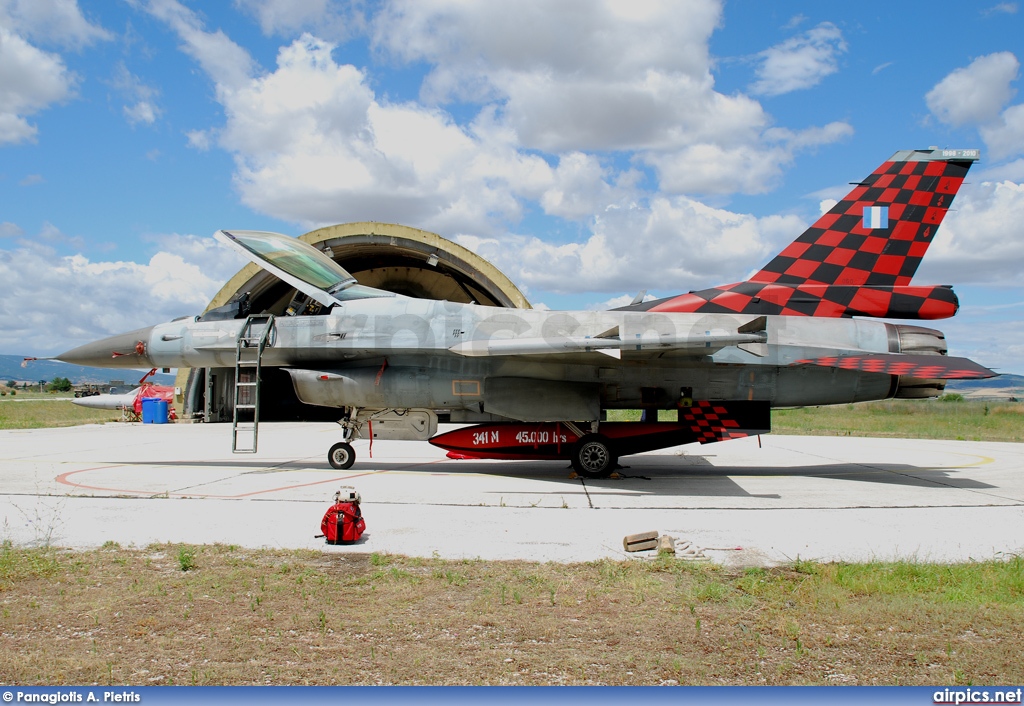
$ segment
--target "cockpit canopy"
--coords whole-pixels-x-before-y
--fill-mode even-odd
[[[230,231],[220,230],[214,236],[225,243],[262,268],[268,271],[326,307],[330,307],[348,300],[376,297],[395,297],[393,293],[359,285],[352,275],[326,255],[302,240],[273,232],[251,231]]]

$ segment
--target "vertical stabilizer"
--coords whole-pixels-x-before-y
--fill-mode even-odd
[[[932,150],[899,151],[878,168],[761,270],[751,277],[751,281],[776,284],[815,284],[898,286],[909,284],[970,167],[979,157],[979,150]]]
[[[952,288],[932,285],[910,286],[911,280],[972,164],[980,158],[980,150],[928,150],[901,151],[892,156],[748,281],[729,284],[651,302],[634,304],[622,309],[676,312],[731,313],[829,317],[865,316],[886,318],[939,319],[955,315],[959,305]]]

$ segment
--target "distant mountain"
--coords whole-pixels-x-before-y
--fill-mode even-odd
[[[982,380],[961,380],[949,381],[946,385],[946,391],[964,394],[975,393],[975,396],[983,396],[987,393],[1001,392],[1011,396],[1024,397],[1024,376],[1007,374],[996,377]]]
[[[24,357],[11,355],[0,355],[0,381],[5,382],[9,380],[37,382],[41,380],[49,381],[57,377],[66,377],[73,383],[105,384],[112,380],[121,380],[128,384],[134,384],[145,374],[146,370],[96,368],[72,365],[57,361],[30,361],[25,368],[20,367]],[[165,385],[174,385],[175,375],[158,373],[150,378],[153,382]]]

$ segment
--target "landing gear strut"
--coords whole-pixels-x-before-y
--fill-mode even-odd
[[[342,428],[342,437],[344,441],[334,444],[328,452],[328,461],[333,468],[341,470],[349,469],[354,463],[356,459],[356,453],[349,442],[359,437],[359,426],[355,421],[358,409],[354,408],[346,408],[346,415],[337,422]]]
[[[579,475],[590,478],[604,478],[609,476],[616,466],[618,460],[606,437],[592,432],[581,437],[573,449],[571,462],[573,468]]]

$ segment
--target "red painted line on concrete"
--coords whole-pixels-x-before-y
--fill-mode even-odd
[[[58,483],[84,489],[95,490],[117,493],[136,493],[153,494],[149,491],[139,491],[92,486],[74,482],[67,479],[71,476],[79,473],[112,468],[124,467],[126,464],[115,464],[113,465],[82,469],[68,472],[58,475],[55,479]]]

